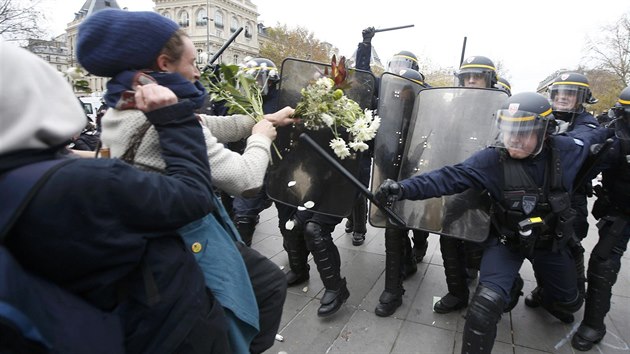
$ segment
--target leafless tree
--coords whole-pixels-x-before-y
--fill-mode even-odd
[[[589,39],[587,43],[587,49],[589,52],[589,57],[595,65],[595,69],[602,70],[611,73],[617,81],[616,86],[624,87],[630,84],[630,13],[625,13],[615,24],[602,27],[601,38],[593,39]]]
[[[41,0],[0,0],[0,36],[6,40],[24,40],[32,38],[42,38],[46,33],[42,26],[44,16],[38,6]]]

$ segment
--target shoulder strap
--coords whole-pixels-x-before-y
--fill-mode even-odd
[[[74,160],[74,159],[56,159],[25,165],[10,171],[0,176],[0,200],[2,200],[2,208],[0,208],[0,244],[3,242],[10,229],[26,207],[29,202],[52,173],[62,166]]]

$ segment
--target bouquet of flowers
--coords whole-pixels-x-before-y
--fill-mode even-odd
[[[323,128],[329,128],[334,136],[329,145],[340,159],[344,159],[350,155],[350,149],[357,151],[363,151],[368,149],[366,142],[374,138],[380,125],[380,118],[368,109],[362,110],[358,104],[344,94],[343,89],[351,85],[346,81],[347,71],[345,67],[345,57],[341,57],[338,65],[333,55],[330,75],[326,71],[323,77],[301,90],[301,100],[297,105],[293,116],[300,117],[306,129],[317,130]],[[349,141],[347,142],[341,137],[340,128],[344,128],[349,134]]]
[[[246,115],[252,118],[256,123],[263,119],[264,114],[263,107],[262,88],[256,83],[256,77],[249,74],[238,65],[231,65],[221,64],[212,72],[207,72],[202,74],[201,81],[209,93],[211,102],[223,102],[228,109],[227,114],[239,114]],[[282,159],[282,156],[274,143],[272,145],[279,158]]]

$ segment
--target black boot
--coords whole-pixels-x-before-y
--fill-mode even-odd
[[[574,300],[569,301],[565,302],[555,302],[551,304],[548,304],[543,301],[542,304],[545,309],[552,315],[564,323],[570,324],[574,322],[574,314],[582,305],[583,299],[578,292]],[[544,294],[544,288],[542,292]]]
[[[314,260],[325,288],[325,292],[320,301],[321,305],[318,311],[318,316],[323,317],[329,316],[336,313],[349,296],[349,292],[346,285],[346,280],[340,276],[340,258],[338,250],[334,244],[328,227],[325,231],[318,223],[311,221],[307,221],[305,229],[305,237],[307,241],[307,246],[313,255]]]
[[[521,295],[523,295],[522,288],[523,290],[524,282],[522,278],[521,278],[520,274],[517,274],[517,276],[510,291],[510,301],[506,306],[504,310],[505,313],[509,312],[516,306]]]
[[[287,285],[291,286],[306,282],[310,277],[309,273],[310,267],[308,264],[308,252],[304,238],[303,232],[297,226],[292,230],[280,229],[283,237],[283,246],[288,255],[290,270],[286,275],[287,281]]]
[[[353,220],[353,217],[351,213],[350,216],[348,216],[345,226],[345,233],[352,233],[354,228],[352,218]]]
[[[620,267],[620,262],[614,262],[609,259],[605,260],[593,253],[589,261],[588,282],[588,287],[585,306],[584,319],[572,339],[572,346],[581,351],[588,351],[606,335],[606,327],[603,320],[610,309],[610,299],[612,295],[612,286],[615,284]]]
[[[385,266],[385,288],[380,296],[379,301],[375,309],[375,315],[382,317],[386,317],[392,315],[402,304],[402,296],[405,291],[402,284],[403,273],[402,268],[402,261],[404,245],[404,239],[407,238],[408,230],[392,229],[386,229],[385,234],[386,268]]]
[[[319,317],[326,317],[332,315],[337,312],[342,305],[349,297],[349,292],[347,288],[345,278],[343,278],[338,288],[336,289],[332,289],[326,288],[325,292],[320,301],[321,305],[318,309],[317,313]]]
[[[253,237],[255,231],[255,227],[257,223],[256,219],[258,216],[254,217],[246,216],[237,216],[234,222],[237,229],[243,241],[247,246],[251,246]]]
[[[461,241],[447,236],[440,236],[440,243],[445,271],[447,286],[449,292],[434,305],[434,311],[442,314],[447,313],[461,309],[468,305],[469,292],[466,279],[464,251]]]
[[[365,236],[367,232],[366,224],[367,222],[367,201],[365,197],[361,196],[357,200],[354,206],[352,214],[353,224],[353,237],[352,242],[354,246],[359,246],[363,244],[365,240]]]
[[[402,305],[402,296],[406,290],[400,288],[400,292],[391,292],[385,289],[381,294],[379,298],[379,302],[375,309],[375,315],[382,317],[387,317],[392,315],[396,310],[396,309]]]
[[[530,307],[535,308],[540,306],[542,300],[540,294],[542,290],[542,289],[539,285],[532,290],[532,292],[525,297],[525,302],[526,306]]]
[[[414,249],[412,247],[411,242],[406,232],[401,238],[402,244],[402,252],[400,261],[401,265],[401,269],[402,279],[405,280],[417,272],[417,266]]]
[[[429,233],[425,231],[417,230],[413,230],[413,240],[414,256],[416,263],[420,263],[423,259],[426,254],[428,247],[428,239]]]

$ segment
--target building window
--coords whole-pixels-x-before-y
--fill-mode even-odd
[[[238,64],[239,55],[238,54],[234,54],[233,59],[234,57],[234,62],[232,63],[237,64]]]
[[[163,13],[163,16],[169,19],[172,19],[170,12],[166,11]]]
[[[233,34],[237,30],[239,26],[239,22],[237,18],[236,17],[232,17],[231,22],[230,30]]]
[[[215,12],[214,23],[216,28],[223,28],[224,26],[223,20],[223,16],[221,12],[217,11]]]
[[[189,27],[189,16],[188,12],[185,11],[181,11],[179,15],[179,25],[182,27]]]
[[[196,19],[196,25],[199,26],[206,26],[207,24],[208,16],[207,18],[207,13],[205,9],[201,9],[197,12]]]
[[[245,25],[244,32],[245,30],[244,36],[247,38],[252,38],[252,36],[251,27],[249,23]]]

